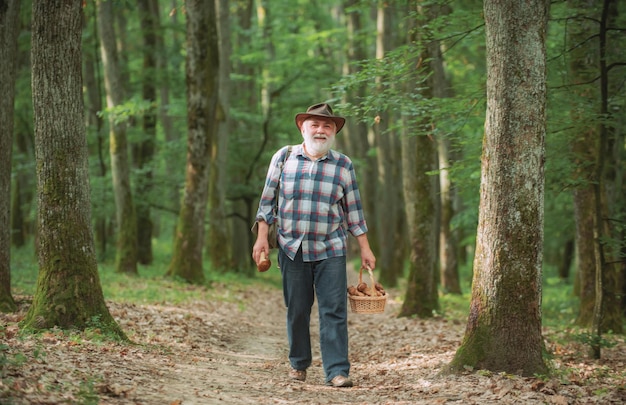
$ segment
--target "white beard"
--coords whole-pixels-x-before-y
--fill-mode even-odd
[[[315,136],[310,134],[303,134],[306,149],[309,154],[316,156],[324,155],[333,147],[335,138],[333,137],[329,138],[324,135],[320,135],[320,137],[324,137],[326,141],[322,141],[322,138],[315,139]]]

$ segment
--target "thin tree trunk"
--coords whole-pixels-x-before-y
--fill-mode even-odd
[[[218,90],[219,86],[219,53],[215,1],[190,0],[186,2],[187,36],[187,58],[186,65],[188,116],[188,139],[185,189],[178,221],[174,244],[173,255],[167,272],[167,276],[177,276],[191,283],[203,283],[205,279],[203,269],[204,221],[208,196],[209,169],[211,164],[211,149],[217,129]]]
[[[601,350],[600,337],[606,331],[612,331],[616,333],[622,333],[623,328],[618,296],[619,286],[619,274],[616,264],[619,257],[618,252],[610,247],[606,241],[611,239],[612,235],[609,219],[609,212],[606,189],[606,159],[610,154],[608,149],[609,133],[608,126],[600,119],[598,154],[595,159],[595,166],[593,186],[595,211],[594,220],[594,239],[596,271],[596,278],[595,298],[592,322],[592,333],[595,337],[591,348],[594,359],[601,359]],[[599,30],[599,53],[598,57],[600,76],[600,108],[599,117],[609,117],[610,113],[608,109],[609,87],[607,64],[607,29],[612,0],[604,0],[601,14]]]
[[[449,150],[451,145],[445,134],[441,134],[436,137],[438,147],[440,195],[440,201],[439,252],[440,282],[443,293],[462,294],[459,276],[459,270],[457,254],[458,250],[458,244],[451,223],[455,213],[453,201],[454,195],[454,188],[450,178],[449,171],[452,161]],[[429,79],[429,83],[432,88],[434,98],[440,99],[450,97],[451,86],[445,74],[443,57],[440,42],[434,38],[427,45],[431,59],[430,63],[432,74]],[[426,12],[430,20],[435,20],[452,11],[448,7],[440,6],[430,6]]]
[[[94,242],[92,234],[88,158],[84,120],[84,107],[82,91],[81,50],[82,31],[81,12],[82,2],[78,0],[71,2],[56,0],[37,0],[33,2],[32,71],[33,105],[35,130],[38,204],[38,219],[40,236],[39,257],[39,275],[33,302],[23,322],[24,329],[74,328],[83,329],[89,326],[98,326],[105,333],[113,333],[121,338],[126,338],[106,307],[99,279]]]
[[[105,160],[105,145],[104,120],[101,114],[103,109],[101,85],[98,78],[100,75],[95,71],[99,68],[98,55],[99,47],[96,24],[92,24],[94,34],[85,43],[89,48],[84,51],[83,61],[84,69],[84,82],[86,98],[86,123],[88,131],[94,131],[96,140],[95,145],[96,150],[92,154],[97,156],[97,169],[94,174],[103,182],[108,170]],[[100,210],[93,213],[95,225],[95,235],[96,245],[99,250],[99,257],[104,261],[107,251],[108,239],[107,226],[111,219],[106,215],[104,210]],[[105,206],[110,197],[107,190],[102,188],[101,192],[92,196],[98,201],[95,205],[101,207]],[[93,9],[94,16],[83,15],[83,28],[87,27],[90,19],[95,16],[96,9]],[[92,9],[87,7],[83,12]]]
[[[207,240],[207,251],[213,268],[223,271],[230,268],[232,264],[230,249],[230,235],[226,213],[227,164],[226,159],[228,151],[228,135],[230,131],[229,107],[230,101],[230,80],[231,68],[230,57],[232,50],[230,35],[229,13],[229,0],[218,0],[217,4],[219,47],[220,73],[218,94],[220,99],[219,104],[218,124],[217,135],[214,139],[211,152],[211,176],[209,194],[209,228]]]
[[[159,106],[159,119],[167,144],[171,144],[178,143],[181,138],[179,132],[175,130],[173,116],[169,113],[170,103],[170,89],[172,85],[172,76],[170,68],[176,69],[178,66],[170,67],[170,61],[167,56],[170,51],[166,49],[163,34],[164,30],[160,29],[157,33],[156,37],[157,55],[157,69],[159,73],[159,95],[160,99]],[[169,202],[168,207],[172,209],[174,212],[178,212],[180,208],[180,187],[178,182],[170,182],[166,192]],[[172,159],[166,159],[165,165],[167,173],[173,173],[177,171],[176,161]],[[167,34],[171,37],[172,45],[172,49],[180,49],[180,46],[176,29]],[[178,26],[177,16],[178,12],[172,12],[169,17],[171,26]],[[151,0],[153,4],[151,6],[158,15],[159,4],[157,0]],[[172,0],[172,9],[176,9],[177,4],[176,0]]]
[[[544,346],[541,331],[541,314],[544,172],[546,119],[546,57],[545,42],[549,5],[549,0],[535,0],[523,3],[486,0],[484,4],[487,58],[487,108],[481,170],[481,185],[476,250],[470,312],[463,341],[448,369],[461,372],[467,367],[529,376],[546,373],[547,368],[543,358]]]
[[[429,175],[437,166],[436,143],[429,130],[430,117],[421,116],[412,118],[403,125],[402,148],[403,185],[409,238],[409,273],[404,301],[399,316],[408,316],[433,317],[433,311],[438,310],[437,277],[436,269],[437,257],[437,242],[438,228],[436,192],[437,188],[435,177]],[[422,97],[427,100],[432,98],[432,88],[417,81],[421,77],[430,77],[430,67],[426,65],[421,67],[419,61],[430,59],[426,48],[413,64],[416,68],[413,77],[416,82],[409,84],[408,93],[414,93],[421,87]],[[417,44],[422,39],[414,27],[409,27],[408,44]],[[418,2],[411,3],[413,10],[418,10]]]
[[[114,113],[109,113],[110,137],[110,150],[113,187],[115,198],[117,235],[115,272],[138,274],[137,265],[138,254],[137,239],[137,219],[131,189],[126,124],[117,121]],[[107,108],[112,109],[124,102],[124,84],[120,70],[119,61],[113,24],[114,15],[113,0],[98,0],[97,4],[98,14],[98,28],[100,36],[107,104]]]
[[[342,136],[337,138],[337,144],[354,156],[358,156],[361,163],[356,170],[360,173],[359,184],[362,196],[364,196],[363,209],[366,218],[375,219],[377,210],[376,186],[377,178],[375,157],[368,153],[373,144],[373,140],[370,136],[367,123],[348,117],[346,124],[342,132]],[[345,0],[343,8],[346,13],[348,36],[347,57],[343,67],[344,75],[353,75],[358,73],[361,67],[349,61],[360,61],[368,59],[367,46],[361,38],[363,27],[362,14],[358,11],[350,10],[359,4],[359,0]],[[366,97],[365,86],[360,86],[357,90],[346,95],[344,101],[350,103],[357,103]],[[380,252],[380,245],[377,233],[373,229],[368,235],[371,248],[375,252]],[[349,243],[349,254],[358,255],[358,245]],[[384,280],[384,273],[382,273],[383,282],[390,283]]]
[[[19,34],[19,23],[20,1],[12,1],[0,8],[0,58],[3,62],[3,67],[0,72],[0,133],[0,312],[13,312],[17,307],[11,293],[11,269],[10,265],[11,247],[11,174],[14,121],[14,110],[16,71],[17,39]]]
[[[230,227],[232,232],[230,240],[230,250],[232,254],[232,267],[235,271],[244,273],[251,270],[251,257],[249,253],[253,243],[250,228],[253,209],[257,195],[242,195],[233,199],[231,206],[232,212],[228,214]],[[252,79],[250,80],[234,82],[233,94],[237,94],[242,104],[239,108],[254,113],[258,113],[258,99],[257,80],[251,80],[259,75],[258,66],[253,66],[243,61],[239,61],[233,68],[235,74]],[[238,25],[241,31],[238,44],[232,44],[234,48],[248,44],[256,32],[253,24],[254,0],[245,0],[238,9]],[[258,131],[258,129],[250,127],[242,120],[231,122],[234,127],[233,133],[246,133],[252,131]],[[250,178],[242,177],[230,178],[230,182],[248,184]]]
[[[403,235],[402,228],[398,229],[398,218],[401,214],[403,203],[402,198],[398,198],[401,183],[396,180],[401,169],[401,157],[395,153],[399,150],[395,147],[397,136],[396,130],[389,129],[392,115],[390,111],[380,111],[372,128],[374,132],[377,148],[377,165],[378,181],[375,188],[386,191],[368,198],[376,201],[377,205],[385,208],[374,213],[377,225],[376,233],[378,242],[378,254],[377,267],[381,269],[379,280],[383,285],[391,287],[397,285],[399,278],[403,276],[404,262],[398,260],[397,250],[404,251]],[[376,59],[382,63],[386,53],[393,48],[393,30],[394,24],[393,9],[389,4],[379,3],[378,9]],[[380,76],[376,78],[377,84],[380,88],[388,85],[386,78]],[[395,237],[399,234],[400,238]]]
[[[138,262],[145,265],[151,264],[153,260],[152,244],[153,230],[153,224],[150,211],[151,195],[153,187],[153,161],[155,152],[157,115],[155,107],[151,107],[143,113],[143,133],[141,139],[133,145],[133,163],[138,172],[135,188],[138,202],[136,206],[137,220],[137,232]],[[157,46],[156,34],[158,29],[158,8],[153,9],[152,0],[139,0],[137,3],[140,22],[144,42],[142,50],[143,54],[142,97],[145,102],[149,102],[151,106],[156,103],[157,93],[157,66],[156,62]]]

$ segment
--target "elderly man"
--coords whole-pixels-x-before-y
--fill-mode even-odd
[[[375,269],[376,259],[369,245],[367,234],[368,229],[364,217],[354,167],[349,157],[332,149],[336,136],[345,124],[345,118],[334,115],[330,104],[320,103],[295,116],[295,122],[304,140],[302,144],[284,147],[275,153],[270,164],[256,217],[258,229],[257,238],[253,248],[252,257],[258,265],[263,255],[270,254],[267,238],[268,225],[278,220],[278,261],[282,276],[284,301],[287,307],[287,329],[291,370],[288,377],[301,381],[306,380],[306,371],[312,361],[310,331],[311,310],[316,296],[318,301],[320,332],[320,345],[326,384],[335,387],[351,387],[353,383],[349,376],[350,368],[348,353],[346,253],[348,232],[354,236],[359,243],[362,266]],[[278,209],[275,216],[273,208],[277,203]]]

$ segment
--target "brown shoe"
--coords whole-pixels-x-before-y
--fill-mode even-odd
[[[331,380],[326,384],[335,387],[351,387],[354,385],[353,384],[352,380],[348,377],[341,375],[337,375]]]
[[[301,381],[305,381],[306,379],[306,370],[301,370],[292,369],[289,373],[289,377],[294,380]]]

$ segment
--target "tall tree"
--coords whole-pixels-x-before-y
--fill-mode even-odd
[[[374,196],[366,196],[380,203],[373,206],[385,207],[369,215],[375,215],[378,253],[377,266],[381,269],[380,280],[384,285],[393,286],[397,285],[398,279],[403,276],[404,264],[404,257],[400,257],[397,253],[404,255],[404,224],[402,191],[401,183],[394,180],[401,177],[401,158],[396,144],[400,142],[396,129],[392,128],[392,112],[386,108],[381,108],[376,117],[372,129],[375,137],[378,180],[374,189],[385,190],[375,200]],[[397,17],[397,9],[386,2],[379,2],[377,16],[377,27],[376,58],[379,63],[383,63],[387,52],[391,51],[395,47],[394,36]],[[376,82],[379,92],[383,92],[383,87],[390,85],[391,81],[385,73],[376,77]]]
[[[607,188],[612,184],[606,175],[616,167],[613,159],[615,151],[609,148],[611,112],[608,108],[609,92],[609,73],[607,48],[611,45],[607,38],[609,16],[616,14],[614,2],[609,0],[588,2],[570,0],[569,7],[578,12],[579,17],[568,23],[568,43],[571,50],[570,76],[573,83],[570,115],[574,131],[571,147],[575,160],[575,170],[574,175],[577,185],[573,192],[576,224],[576,247],[580,305],[576,321],[579,326],[592,327],[595,320],[600,325],[596,333],[611,331],[619,333],[623,329],[619,305],[620,273],[616,264],[618,255],[617,248],[612,253],[610,241],[612,236],[610,211],[616,212],[614,205],[615,198],[610,198]]]
[[[83,8],[84,13],[91,11],[93,15],[83,14],[83,28],[92,30],[91,35],[86,35],[83,45],[83,61],[84,67],[83,80],[85,88],[85,100],[87,131],[88,137],[96,138],[92,153],[96,156],[97,168],[92,173],[100,183],[104,184],[108,169],[106,161],[106,136],[104,119],[101,113],[103,109],[103,98],[101,81],[98,76],[99,60],[98,62],[99,46],[96,24],[90,24],[90,20],[95,20],[96,8]],[[110,216],[106,215],[106,209],[99,209],[92,213],[95,226],[95,235],[96,245],[99,250],[99,257],[103,259],[106,257],[108,241],[108,226],[111,220]],[[99,193],[93,193],[92,198],[93,206],[104,207],[110,196],[107,189],[102,187]]]
[[[0,72],[0,117],[0,312],[10,312],[16,310],[16,305],[11,293],[11,268],[10,264],[11,240],[11,169],[14,114],[15,83],[17,44],[17,40],[19,33],[19,19],[20,1],[0,2],[0,58],[3,62],[3,68]]]
[[[209,200],[209,227],[207,241],[207,251],[213,267],[222,271],[229,268],[232,264],[232,255],[230,251],[230,235],[226,213],[227,158],[228,140],[228,135],[231,129],[229,112],[231,63],[230,58],[232,51],[230,32],[230,19],[229,0],[217,0],[217,5],[219,48],[219,69],[220,73],[218,94],[220,99],[219,107],[217,136],[213,138],[213,144],[211,148],[211,158]]]
[[[578,185],[573,191],[576,232],[577,275],[579,283],[579,309],[576,323],[581,326],[591,326],[595,301],[595,269],[594,244],[588,242],[593,240],[594,204],[591,177],[594,159],[597,154],[598,125],[593,119],[594,110],[587,106],[597,103],[599,96],[597,87],[588,83],[592,81],[598,65],[597,45],[588,38],[591,32],[597,31],[592,18],[581,18],[570,21],[568,32],[568,43],[572,50],[570,58],[570,76],[573,83],[570,116],[574,126],[573,140],[570,144],[575,164],[574,178]],[[572,0],[568,3],[573,10],[579,10],[584,2]],[[597,9],[593,7],[586,12]]]
[[[167,31],[167,36],[172,42],[171,47],[166,47],[165,42],[165,31],[161,29],[157,31],[156,40],[157,55],[156,63],[159,74],[159,119],[164,135],[165,141],[169,144],[174,144],[179,142],[182,137],[179,132],[175,129],[173,115],[170,111],[171,89],[173,85],[175,76],[174,73],[178,70],[177,59],[170,56],[172,50],[176,51],[181,49],[178,30],[174,29]],[[179,211],[180,189],[178,182],[171,182],[165,193],[174,213]],[[171,9],[169,16],[169,26],[176,27],[179,25],[178,18],[178,12],[176,12],[176,0],[171,0]],[[177,165],[177,161],[172,159],[166,159],[165,164],[166,173],[173,173],[176,169]],[[158,0],[151,0],[154,4],[151,6],[160,22],[159,13]]]
[[[467,366],[528,376],[548,371],[541,353],[544,349],[541,331],[541,308],[544,174],[546,111],[546,55],[545,42],[549,5],[549,0],[532,0],[527,2],[484,0],[487,60],[487,109],[483,146],[478,229],[470,312],[463,341],[450,365],[450,370],[461,371]]]
[[[609,70],[607,60],[607,47],[609,15],[616,11],[613,0],[603,0],[598,39],[599,45],[600,97],[599,126],[599,137],[593,177],[594,203],[595,208],[594,221],[594,251],[596,272],[595,281],[595,298],[592,322],[592,333],[595,337],[591,349],[594,358],[599,359],[601,355],[600,337],[606,330],[622,334],[623,328],[619,296],[621,292],[619,268],[617,264],[619,259],[619,244],[606,243],[614,236],[609,215],[609,199],[607,195],[607,171],[613,164],[609,147],[609,140],[613,140],[609,126],[604,120],[610,119],[611,113],[608,106],[609,100]]]
[[[99,279],[91,221],[88,159],[84,118],[84,106],[82,92],[81,51],[82,29],[81,1],[35,0],[32,7],[33,24],[32,35],[32,80],[36,152],[39,240],[39,276],[32,304],[23,322],[26,329],[46,329],[54,327],[83,329],[96,319],[100,327],[121,337],[126,338],[106,307]]]
[[[159,25],[157,4],[152,0],[138,0],[137,7],[143,39],[142,99],[148,105],[143,114],[142,136],[132,147],[133,157],[133,163],[137,171],[135,191],[138,197],[136,200],[138,261],[142,264],[151,264],[153,259],[152,245],[153,227],[150,204],[153,187],[153,159],[155,154],[157,115],[155,103],[157,95],[157,33]]]
[[[442,290],[446,293],[461,294],[457,254],[458,246],[452,227],[452,221],[454,214],[454,190],[450,173],[451,160],[450,143],[448,136],[441,131],[436,135],[439,164],[440,200],[439,252],[440,282]],[[438,99],[451,97],[451,86],[445,72],[441,41],[436,38],[436,32],[431,32],[432,37],[427,42],[428,52],[431,58],[429,62],[432,73],[429,78],[428,82],[433,91],[433,96]],[[440,21],[443,16],[452,12],[448,5],[434,5],[427,8],[426,13],[431,21]]]
[[[258,190],[253,193],[240,192],[234,193],[228,214],[231,231],[232,229],[230,249],[232,256],[232,265],[235,270],[251,271],[250,247],[253,243],[250,230],[251,214],[254,204],[258,202]],[[259,94],[258,90],[259,64],[244,58],[234,58],[233,63],[233,75],[244,79],[234,81],[232,94],[236,94],[231,103],[231,111],[241,110],[253,114],[258,113]],[[238,28],[232,31],[238,34],[233,39],[233,49],[238,48],[244,52],[249,50],[250,53],[257,54],[256,49],[250,49],[256,37],[257,27],[253,25],[255,5],[255,0],[239,0],[236,8],[237,12],[236,19]],[[250,180],[248,161],[243,167],[230,163],[230,169],[234,166],[240,169],[230,171],[229,182],[237,184],[248,184]],[[232,121],[232,134],[239,134],[258,133],[258,128],[254,126],[257,122],[251,123],[247,120],[240,119]],[[230,140],[237,140],[235,136]]]
[[[167,272],[167,276],[176,276],[193,283],[204,283],[203,262],[203,249],[205,229],[204,219],[207,206],[209,174],[211,162],[211,149],[216,135],[218,118],[219,54],[215,0],[191,0],[186,2],[187,40],[187,59],[186,63],[188,132],[185,186],[174,242],[173,256]]]
[[[437,168],[436,143],[431,133],[429,124],[432,120],[430,116],[417,115],[403,125],[402,148],[403,185],[409,240],[409,272],[404,302],[400,311],[400,316],[417,315],[421,317],[431,317],[438,306],[436,263],[437,259],[436,251],[438,230],[436,191],[436,178],[428,174]],[[427,63],[420,69],[420,61],[429,60],[428,47],[424,46],[423,33],[419,32],[416,26],[411,26],[408,35],[409,46],[418,54],[410,65],[416,68],[411,76],[415,82],[408,83],[409,88],[407,92],[418,95],[425,104],[432,98],[432,88],[427,86],[424,79],[431,75],[430,67]],[[413,11],[419,10],[417,1],[411,1]],[[422,12],[419,18],[425,18]]]
[[[114,0],[97,0],[97,11],[98,30],[100,37],[101,49],[107,105],[109,112],[110,150],[113,187],[115,198],[117,235],[116,250],[116,272],[137,274],[138,249],[137,240],[137,218],[131,190],[129,152],[126,130],[126,124],[115,114],[114,109],[124,102],[124,83],[120,65],[120,57],[117,51],[114,23]]]
[[[352,117],[348,117],[342,136],[337,139],[338,146],[343,147],[354,157],[359,175],[359,185],[363,199],[365,217],[373,223],[376,219],[377,207],[377,170],[376,157],[370,153],[370,148],[374,147],[368,122],[362,119],[356,120]],[[344,0],[343,9],[345,16],[347,28],[346,56],[343,71],[344,76],[350,76],[357,75],[363,67],[356,61],[363,61],[374,55],[368,54],[369,44],[369,23],[368,15],[376,16],[375,8],[369,4],[364,4],[358,0]],[[367,97],[368,92],[365,83],[344,95],[343,102],[357,104],[361,102]],[[373,227],[368,234],[369,241],[373,251],[380,251],[378,236]],[[389,278],[384,271],[381,275],[381,281],[389,286],[393,286],[393,278]]]

